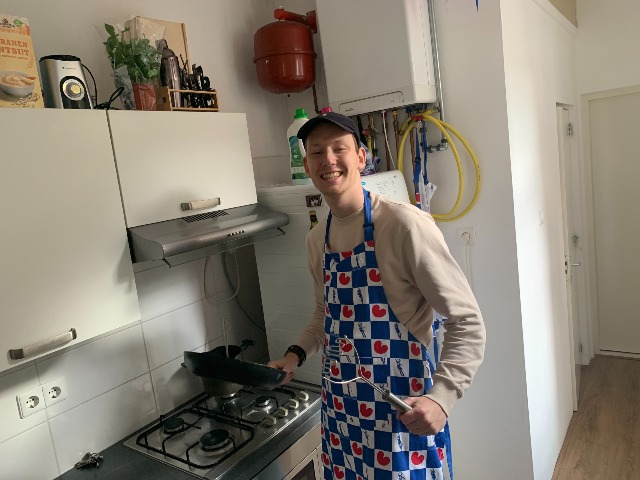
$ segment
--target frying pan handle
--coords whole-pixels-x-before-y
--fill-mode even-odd
[[[402,400],[393,394],[389,392],[385,392],[382,396],[383,396],[384,400],[391,404],[394,407],[403,414],[409,412],[412,408]]]

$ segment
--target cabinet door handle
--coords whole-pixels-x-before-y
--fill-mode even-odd
[[[181,203],[181,207],[182,211],[196,210],[201,209],[214,207],[220,205],[220,199],[218,196],[217,198],[191,201],[189,202]]]
[[[14,360],[19,360],[38,355],[66,344],[77,338],[76,328],[72,328],[71,330],[62,334],[32,345],[17,349],[9,349],[9,357]]]

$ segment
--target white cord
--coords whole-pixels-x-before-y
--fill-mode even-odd
[[[236,289],[233,295],[226,299],[215,299],[215,303],[217,306],[221,302],[226,302],[231,300],[237,296],[240,289],[241,281],[240,283],[239,266],[237,256],[234,249],[232,252],[235,261],[237,284]],[[221,319],[221,322],[223,341],[228,358],[229,355],[229,350],[227,328],[225,315],[220,315]],[[210,297],[207,285],[207,267],[212,256],[208,256],[205,261],[204,269],[203,282],[205,297],[210,304],[213,304],[210,300]]]
[[[233,295],[230,297],[226,299],[219,300],[219,302],[226,302],[231,300],[235,298],[238,294],[240,289],[241,283],[241,278],[239,272],[239,266],[237,257],[235,249],[230,252],[231,253],[234,259],[236,272],[236,276],[237,282],[236,289]]]
[[[217,303],[222,302],[226,302],[231,300],[237,296],[239,292],[241,284],[241,278],[239,272],[239,266],[237,256],[233,250],[231,252],[234,258],[235,264],[237,282],[236,289],[234,293],[231,297],[224,299],[219,299],[215,298],[216,294],[210,296],[207,286],[207,266],[212,256],[207,257],[205,262],[204,271],[204,289],[205,297],[208,299],[213,297]]]
[[[387,133],[386,123],[385,118],[385,112],[383,109],[382,114],[383,122],[382,120],[383,128],[383,132],[387,149],[387,151],[390,157],[390,160],[394,170],[396,169],[395,163],[392,155]]]

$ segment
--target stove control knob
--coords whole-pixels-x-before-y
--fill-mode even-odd
[[[297,398],[304,402],[308,401],[309,397],[309,395],[308,393],[304,391],[300,391],[297,396]]]
[[[264,422],[263,422],[266,427],[274,427],[276,424],[277,420],[274,416],[268,415],[267,415],[264,420]]]
[[[276,413],[279,417],[283,418],[287,416],[288,416],[289,410],[283,407],[281,407],[277,409]]]
[[[286,407],[290,409],[296,409],[299,407],[299,403],[298,401],[294,399],[290,399],[286,404],[285,407]]]

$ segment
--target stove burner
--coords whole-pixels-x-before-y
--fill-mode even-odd
[[[227,400],[232,399],[238,397],[241,393],[241,391],[237,391],[226,395],[219,396],[220,399]]]
[[[203,435],[200,439],[200,444],[205,448],[210,449],[214,449],[219,447],[225,444],[229,439],[229,431],[224,429],[216,429],[208,432]]]
[[[216,429],[208,432],[201,437],[199,446],[200,453],[207,456],[218,455],[225,453],[234,448],[234,441],[228,430],[222,429]]]
[[[169,435],[181,432],[188,428],[184,420],[180,417],[172,417],[162,422],[163,429],[164,433]]]
[[[255,403],[256,407],[262,408],[266,408],[272,405],[273,401],[273,397],[264,396],[260,396],[256,398]]]

